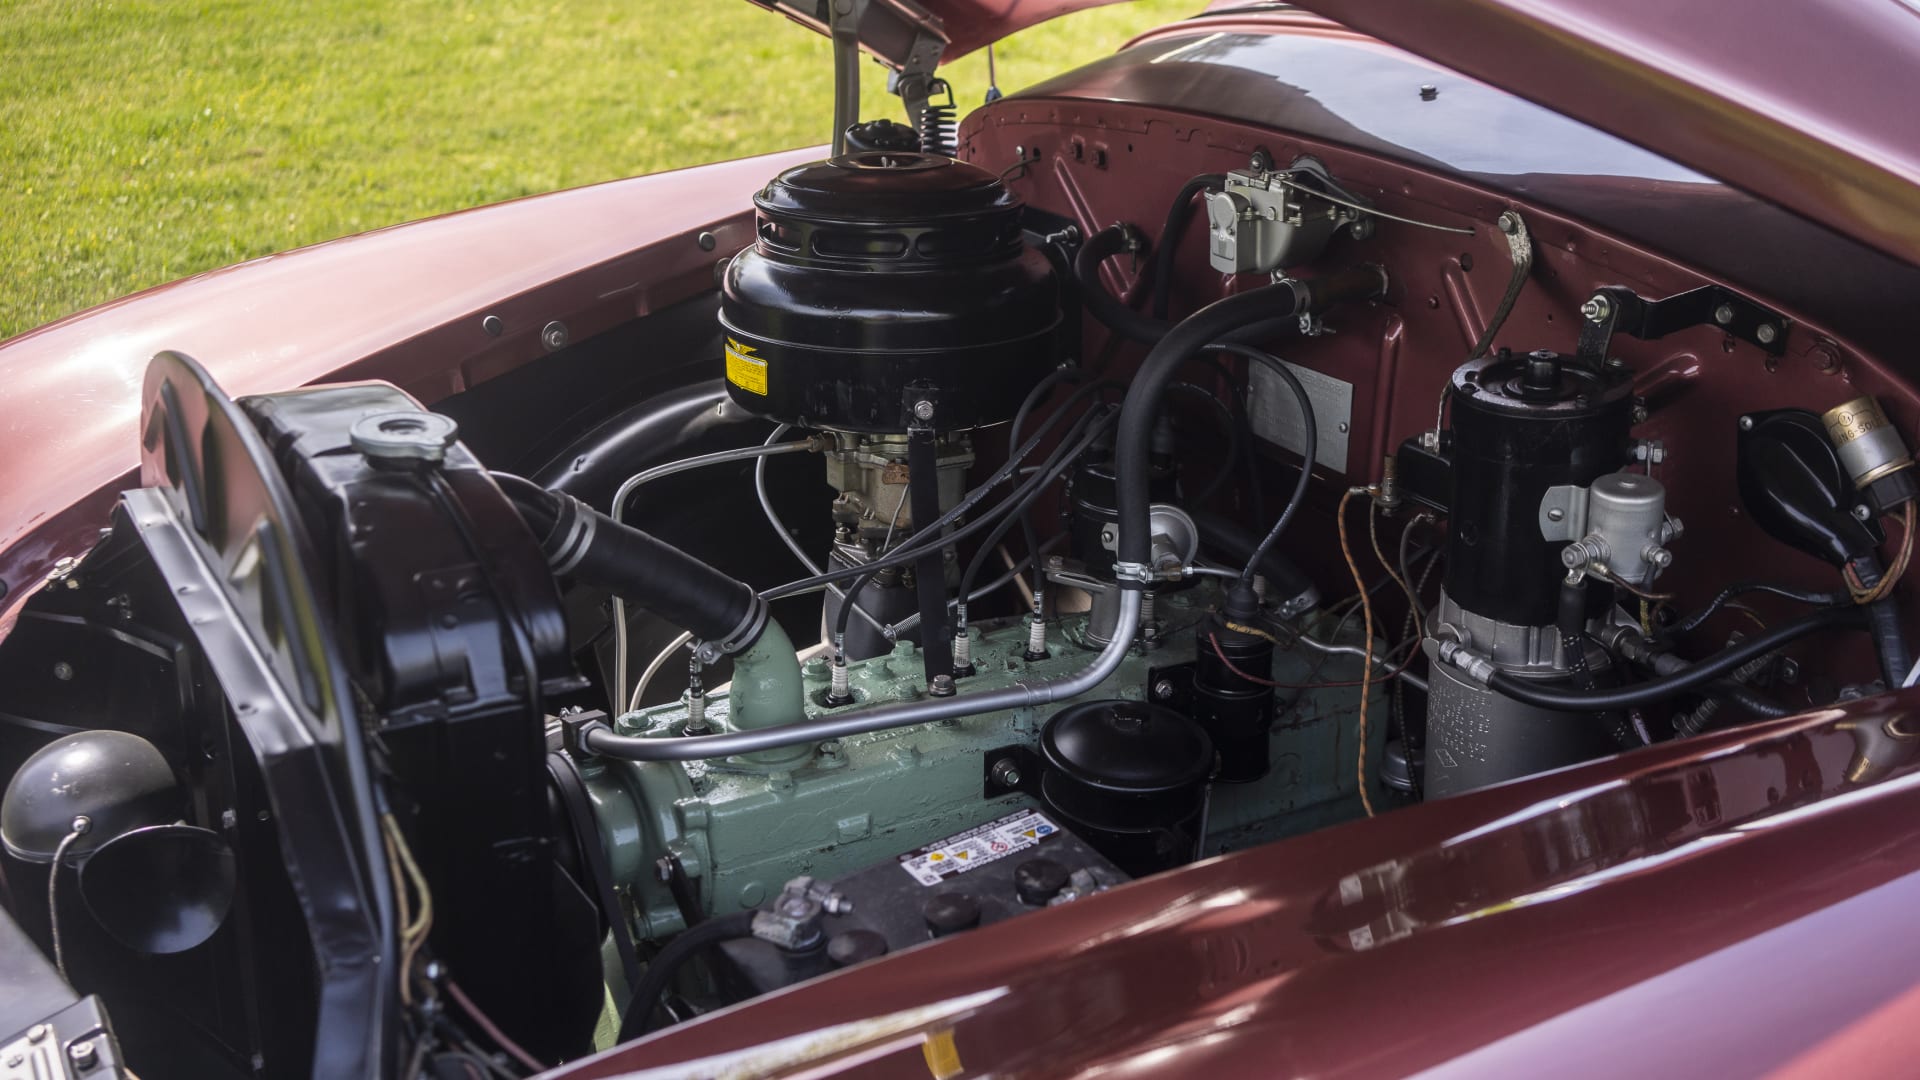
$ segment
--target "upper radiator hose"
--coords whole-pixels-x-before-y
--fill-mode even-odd
[[[492,474],[541,540],[541,547],[553,572],[605,587],[691,633],[715,656],[736,653],[752,645],[768,626],[768,606],[751,587],[643,531],[615,521],[571,496],[546,490],[520,477],[496,472]]]

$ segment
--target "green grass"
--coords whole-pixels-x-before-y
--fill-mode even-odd
[[[429,215],[550,190],[820,142],[829,134],[831,64],[824,39],[741,0],[582,0],[575,2],[424,0],[0,1],[0,339],[125,293],[247,258]],[[1055,20],[1002,43],[997,52],[1001,88],[1010,91],[1110,52],[1132,34],[1198,8],[1200,0],[1141,0]],[[948,72],[963,106],[976,106],[986,87],[984,55],[962,59]],[[878,68],[868,67],[866,116],[900,115]]]

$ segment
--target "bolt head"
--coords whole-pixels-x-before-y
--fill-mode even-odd
[[[717,240],[713,233],[709,231],[701,231],[696,238],[699,248],[703,251],[713,251],[717,244]]]
[[[1519,218],[1511,211],[1501,213],[1498,217],[1496,223],[1502,233],[1511,235],[1519,229]]]
[[[918,419],[924,421],[932,419],[936,410],[934,404],[928,400],[922,400],[915,403],[913,407],[913,414]]]
[[[550,350],[558,350],[566,346],[569,339],[567,327],[560,321],[551,321],[542,328],[541,339],[544,346]]]
[[[1604,296],[1597,295],[1590,298],[1581,306],[1580,311],[1583,317],[1592,322],[1598,323],[1602,322],[1611,314],[1612,308],[1611,302]]]
[[[498,315],[489,315],[483,318],[481,325],[483,332],[492,337],[499,337],[504,331],[504,322]]]
[[[1423,84],[1419,89],[1419,96],[1422,101],[1431,101],[1437,99],[1438,93],[1438,89],[1435,85],[1429,84]]]
[[[52,1032],[49,1025],[43,1023],[32,1026],[27,1033],[27,1038],[30,1043],[38,1043],[42,1041]]]
[[[68,1056],[75,1066],[83,1069],[91,1067],[97,1060],[97,1051],[94,1041],[90,1039],[74,1043],[68,1049]]]
[[[1645,406],[1633,406],[1630,412],[1630,416],[1631,422],[1636,424],[1645,422],[1649,416],[1649,412]]]
[[[1754,422],[1751,416],[1742,416],[1738,422],[1739,428],[1744,431],[1749,431],[1753,429]]]
[[[1778,329],[1771,324],[1762,324],[1756,328],[1756,338],[1762,345],[1771,344],[1778,338]]]
[[[71,664],[61,660],[53,665],[52,672],[55,678],[61,681],[71,681],[74,676],[74,670]]]
[[[1563,564],[1569,568],[1578,568],[1586,562],[1586,554],[1583,548],[1578,544],[1571,544],[1562,549],[1561,556]]]
[[[1713,314],[1714,321],[1719,325],[1724,326],[1729,325],[1733,320],[1734,312],[1731,306],[1727,304],[1721,304],[1715,310]]]

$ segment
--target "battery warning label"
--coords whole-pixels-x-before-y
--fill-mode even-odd
[[[756,347],[743,344],[729,337],[726,341],[725,354],[726,377],[728,381],[746,391],[764,396],[768,394],[768,376],[766,359],[752,355],[757,351]]]
[[[1059,827],[1044,815],[1033,811],[1020,811],[897,857],[902,868],[923,886],[937,886],[944,880],[1033,846],[1059,831]]]

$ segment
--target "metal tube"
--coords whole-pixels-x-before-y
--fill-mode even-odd
[[[1123,589],[1113,637],[1089,665],[1070,675],[978,693],[895,703],[768,729],[703,736],[668,738],[647,738],[619,735],[605,725],[590,726],[583,735],[588,750],[609,757],[640,761],[699,760],[758,752],[805,742],[815,742],[986,712],[1042,705],[1093,690],[1120,667],[1130,648],[1141,613],[1140,592]]]
[[[859,12],[866,6],[863,0],[833,0],[829,5],[834,74],[833,126],[831,142],[832,155],[837,157],[847,152],[847,130],[859,121],[860,97],[860,43],[858,33]]]

